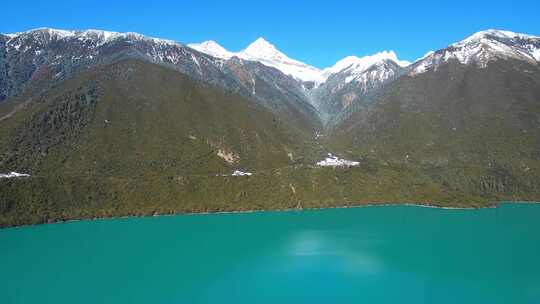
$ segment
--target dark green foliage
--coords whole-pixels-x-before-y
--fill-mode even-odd
[[[158,175],[134,177],[85,177],[77,178],[60,176],[41,178],[13,179],[0,183],[0,199],[3,203],[0,218],[0,226],[6,226],[99,217],[134,216],[161,214],[308,208],[319,208],[384,203],[420,203],[439,206],[466,207],[488,207],[493,201],[508,200],[533,200],[540,195],[540,188],[530,189],[523,187],[509,194],[493,191],[488,192],[478,186],[493,180],[475,176],[459,176],[463,173],[442,171],[434,175],[401,167],[381,167],[375,174],[370,168],[362,167],[347,169],[323,169],[302,167],[271,170],[248,177],[235,177],[192,175]],[[461,181],[469,180],[463,189],[451,188],[448,182],[457,177]],[[521,180],[534,183],[540,176],[530,176]]]
[[[83,133],[87,125],[92,121],[98,97],[97,87],[93,84],[86,88],[80,87],[75,91],[71,91],[56,97],[51,101],[42,101],[43,103],[35,106],[39,109],[34,112],[19,126],[13,131],[14,136],[10,140],[8,144],[12,148],[6,159],[4,167],[15,168],[19,170],[27,171],[36,166],[44,156],[48,154],[51,149],[60,149],[60,145],[67,146],[77,140]]]
[[[0,179],[0,227],[81,218],[197,212],[328,207],[374,203],[422,203],[441,206],[484,207],[501,200],[540,200],[540,74],[536,68],[513,62],[497,62],[485,70],[451,64],[415,77],[404,76],[390,86],[375,102],[355,113],[318,142],[303,128],[247,99],[212,86],[205,85],[175,71],[139,61],[125,61],[86,72],[41,95],[0,123],[0,172],[15,170],[32,173],[32,178]],[[342,157],[362,161],[359,167],[344,169],[316,168],[312,166],[324,153],[326,148]],[[254,172],[252,177],[220,176],[236,169]],[[220,150],[235,155],[230,163],[218,156]],[[11,111],[9,99],[0,113]]]
[[[538,201],[540,165],[538,157],[540,133],[540,72],[537,67],[520,62],[499,60],[482,69],[453,63],[443,65],[437,70],[414,76],[405,76],[390,85],[381,95],[376,103],[357,112],[335,129],[327,144],[335,150],[344,151],[351,157],[369,160],[370,164],[376,163],[383,166],[401,167],[414,172],[414,179],[425,178],[453,193],[473,194],[485,200],[498,200],[504,197],[521,197]]]

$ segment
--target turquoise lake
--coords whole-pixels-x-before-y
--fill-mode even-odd
[[[15,228],[0,230],[0,303],[266,303],[540,303],[540,204],[503,204],[499,208],[476,210],[450,210],[405,206],[353,208],[303,211],[174,216],[86,221]]]

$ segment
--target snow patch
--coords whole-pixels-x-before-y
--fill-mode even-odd
[[[197,66],[198,68],[199,73],[202,73],[201,66],[199,62],[196,57],[192,54],[190,54],[192,59]]]
[[[540,62],[540,47],[538,48],[536,48],[532,50],[531,54],[535,60]]]
[[[254,78],[252,76],[251,80],[252,84],[252,94],[255,95],[256,95],[256,82]]]

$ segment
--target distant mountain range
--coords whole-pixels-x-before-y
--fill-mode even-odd
[[[411,62],[400,60],[392,50],[364,57],[349,56],[322,70],[288,57],[261,37],[240,52],[230,52],[213,41],[183,45],[176,42],[132,33],[119,33],[95,30],[69,31],[44,28],[13,34],[0,34],[0,173],[18,172],[32,175],[28,178],[0,179],[0,224],[9,225],[77,217],[217,210],[234,210],[326,206],[359,201],[403,201],[475,206],[502,199],[540,200],[540,37],[505,31],[487,29]],[[346,169],[317,168],[316,164],[330,152],[360,166]],[[243,169],[254,173],[252,177],[216,178]]]
[[[333,66],[321,70],[288,57],[263,38],[259,38],[245,49],[236,53],[228,51],[214,41],[208,41],[201,43],[187,44],[192,48],[215,57],[227,60],[235,56],[250,61],[257,61],[265,65],[273,67],[303,83],[313,83],[306,86],[309,100],[319,111],[324,121],[330,120],[333,116],[343,117],[339,114],[353,104],[367,98],[384,84],[405,74],[414,75],[435,69],[442,64],[454,59],[462,64],[474,64],[480,67],[486,67],[488,62],[499,59],[508,59],[512,58],[529,62],[535,66],[540,60],[540,50],[539,37],[498,30],[488,30],[476,33],[462,41],[452,44],[448,47],[435,52],[431,51],[413,63],[398,59],[396,54],[392,51],[385,51],[372,55],[363,57],[349,56],[339,61]]]

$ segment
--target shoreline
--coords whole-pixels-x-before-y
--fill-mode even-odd
[[[322,207],[294,208],[270,209],[233,210],[229,211],[219,211],[193,212],[163,213],[159,213],[140,215],[131,215],[107,217],[99,217],[79,218],[64,220],[60,220],[43,223],[33,224],[26,224],[14,226],[0,227],[0,231],[6,229],[11,229],[24,228],[43,225],[65,224],[77,222],[88,221],[115,220],[122,219],[141,218],[160,217],[183,216],[209,215],[232,214],[266,213],[271,212],[313,211],[339,209],[359,208],[378,207],[396,207],[400,206],[428,208],[446,210],[468,210],[470,211],[486,209],[494,209],[499,208],[501,204],[540,204],[540,201],[499,201],[480,207],[462,207],[440,206],[430,203],[379,203],[353,204],[337,206]]]

